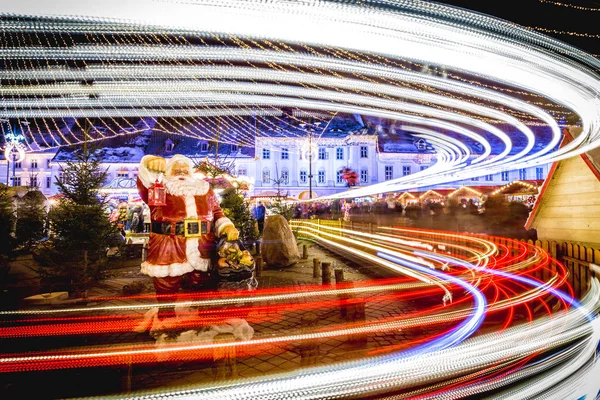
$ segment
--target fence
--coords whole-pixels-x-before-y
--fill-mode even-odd
[[[560,242],[544,240],[520,240],[522,242],[539,247],[548,252],[550,256],[564,265],[568,272],[568,282],[573,288],[575,297],[581,299],[586,292],[593,277],[600,277],[600,249],[586,247],[570,242]],[[363,232],[373,233],[377,232],[380,225],[339,220],[325,220],[316,219],[312,220],[291,220],[296,223],[310,222],[324,228],[331,227]],[[476,234],[458,233],[451,238],[455,245],[467,245],[466,237],[478,237],[506,247],[514,256],[519,250],[518,242],[512,239]],[[420,231],[419,236],[426,239],[441,241],[448,238],[442,232],[428,231]],[[545,281],[556,271],[556,264],[551,264],[549,269],[542,269],[537,277]],[[459,248],[455,254],[466,257],[466,252]]]

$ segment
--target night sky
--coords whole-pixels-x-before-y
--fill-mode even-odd
[[[600,11],[584,11],[552,4],[538,0],[445,0],[441,0],[437,2],[450,4],[497,17],[517,23],[524,26],[534,27],[591,34],[600,35]],[[600,55],[600,38],[580,38],[575,36],[545,33],[541,32],[545,34],[566,42],[595,55]],[[580,6],[600,9],[600,0],[554,0],[555,2],[566,3]]]

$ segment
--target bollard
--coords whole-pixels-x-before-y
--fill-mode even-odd
[[[236,351],[234,346],[228,346],[226,347],[215,347],[213,350],[213,364],[212,368],[213,372],[213,381],[220,381],[228,379],[233,379],[237,377],[237,368]],[[214,337],[213,342],[215,344],[226,344],[234,342],[236,337],[231,333],[222,333]]]
[[[346,318],[348,322],[356,324],[364,324],[366,316],[366,309],[365,307],[366,303],[363,298],[360,298],[351,300],[349,305],[348,305]],[[349,342],[360,345],[367,345],[367,338],[364,334],[360,334],[349,338]]]
[[[321,264],[322,276],[322,284],[325,285],[331,285],[332,283],[332,267],[331,262],[324,262]]]
[[[148,244],[146,243],[145,242],[142,248],[142,262],[146,261],[147,258]]]
[[[353,298],[353,294],[339,294],[338,297],[341,303],[340,306],[340,313],[342,317],[347,317],[348,313],[348,308],[350,307],[349,302],[349,300]],[[343,285],[345,289],[350,289],[354,288],[354,283],[352,282],[344,282],[344,285]],[[341,280],[339,283],[336,278],[336,285],[341,284]]]
[[[317,341],[313,340],[303,341],[299,346],[299,352],[301,357],[301,361],[300,365],[303,367],[317,364],[319,355],[319,345]],[[306,334],[313,333],[318,323],[318,314],[309,312],[301,316],[301,333],[305,335]]]
[[[302,260],[303,259],[308,259],[308,247],[305,243],[303,246]]]
[[[318,278],[319,276],[320,271],[321,267],[321,263],[319,258],[313,258],[313,278]]]
[[[339,284],[343,282],[344,280],[344,273],[342,268],[336,268],[334,271],[336,284]]]
[[[254,257],[255,263],[255,277],[258,278],[262,276],[263,265],[261,256],[256,256]]]
[[[126,373],[125,371],[125,373],[121,375],[121,385],[122,391],[127,392],[131,392],[132,388],[132,378],[133,370],[132,361],[133,357],[129,355],[128,362],[125,366]]]

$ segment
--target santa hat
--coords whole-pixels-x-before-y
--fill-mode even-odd
[[[185,156],[178,154],[176,155],[175,155],[167,161],[165,174],[168,176],[170,173],[173,166],[177,163],[183,163],[188,165],[190,169],[190,175],[191,175],[194,169],[194,165],[193,161],[189,158]]]

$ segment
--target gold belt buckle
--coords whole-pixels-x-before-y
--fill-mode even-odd
[[[201,221],[198,219],[189,218],[184,220],[184,236],[187,238],[194,238],[202,236],[202,230]]]

